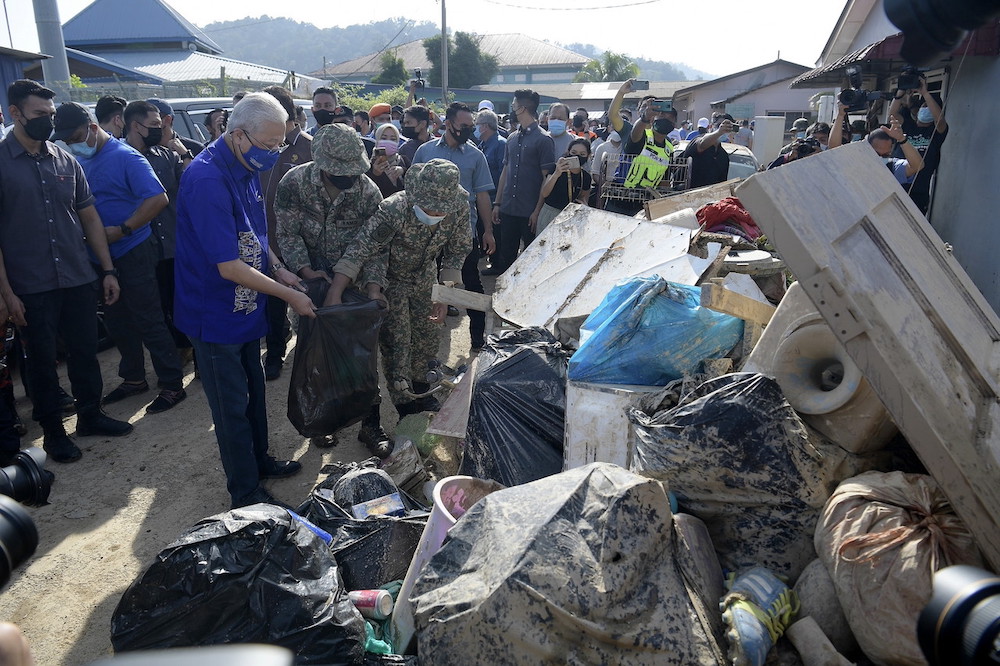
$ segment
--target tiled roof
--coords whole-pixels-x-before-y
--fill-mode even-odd
[[[217,54],[223,53],[223,49],[202,31],[161,0],[96,0],[62,25],[66,46],[85,47],[88,52],[100,50],[96,45],[177,42],[194,42],[202,50]]]
[[[480,50],[496,57],[500,68],[551,66],[582,67],[591,58],[525,35],[517,34],[491,34],[480,36]],[[325,76],[322,70],[312,73],[316,76],[339,78],[374,75],[380,71],[380,53],[367,55],[327,67]],[[429,72],[431,64],[427,57],[422,40],[415,40],[390,49],[395,55],[403,60],[407,70],[418,68]]]

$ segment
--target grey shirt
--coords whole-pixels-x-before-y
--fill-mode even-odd
[[[11,131],[0,144],[0,246],[3,254],[8,279],[15,294],[24,295],[74,287],[93,282],[96,278],[95,270],[89,259],[83,230],[77,211],[93,205],[95,201],[81,166],[69,153],[50,142],[43,142],[40,155],[30,156]]]
[[[502,213],[517,217],[529,217],[535,210],[544,178],[542,170],[550,172],[554,169],[555,162],[553,141],[547,132],[543,131],[536,121],[529,126],[516,131],[508,137],[504,164],[507,172],[500,207]]]

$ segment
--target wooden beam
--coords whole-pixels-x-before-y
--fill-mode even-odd
[[[466,437],[472,392],[479,359],[475,358],[459,383],[445,402],[440,411],[433,416],[427,429],[427,433],[462,439]]]
[[[432,301],[472,310],[481,311],[486,314],[485,331],[486,335],[492,334],[495,329],[495,315],[492,304],[493,300],[491,295],[482,294],[439,284],[435,284],[432,288]]]
[[[725,313],[756,324],[765,325],[769,322],[775,311],[775,307],[724,288],[721,284],[709,282],[701,286],[701,305],[716,311]]]
[[[685,191],[671,196],[646,201],[644,206],[647,219],[654,220],[687,208],[691,208],[695,210],[708,203],[713,203],[733,195],[734,189],[743,179],[733,179],[721,183]]]

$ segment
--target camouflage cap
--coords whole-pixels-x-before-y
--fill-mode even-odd
[[[342,176],[350,176],[361,175],[369,169],[370,165],[363,142],[357,132],[349,125],[335,123],[324,126],[317,131],[311,144],[312,157],[319,169],[331,175]]]
[[[469,194],[460,184],[460,171],[455,164],[447,160],[436,158],[428,162],[412,165],[406,173],[405,182],[406,191],[412,201],[426,211],[442,212],[452,210],[458,197],[468,199]]]

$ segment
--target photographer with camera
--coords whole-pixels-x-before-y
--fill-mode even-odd
[[[817,139],[811,137],[796,139],[787,146],[788,150],[777,157],[765,170],[773,169],[800,158],[819,153],[822,149],[821,145]]]
[[[867,138],[869,143],[876,151],[901,185],[906,186],[913,182],[915,176],[924,166],[924,161],[920,154],[909,141],[907,135],[902,131],[900,121],[894,116],[890,115],[890,123],[888,127],[884,125],[869,134]],[[848,112],[849,107],[842,102],[838,106],[838,115],[834,123],[834,127],[842,127]],[[829,148],[833,149],[841,145],[843,141],[843,133],[838,131],[831,134],[829,138]],[[893,157],[893,149],[897,149],[903,154],[902,158]]]
[[[917,89],[897,90],[889,111],[890,115],[900,118],[902,128],[912,145],[924,160],[924,166],[907,189],[912,200],[925,215],[928,211],[930,203],[930,182],[940,163],[941,148],[947,136],[949,128],[938,100],[928,91],[926,79],[922,74],[904,71],[904,75],[900,76],[900,85],[917,83]],[[918,104],[904,105],[902,101],[920,99]],[[898,148],[894,153],[894,157],[905,157]]]
[[[724,114],[718,121],[715,131],[703,135],[689,143],[684,152],[684,156],[692,159],[691,169],[690,188],[696,188],[723,182],[727,179],[729,167],[729,155],[721,145],[722,137],[735,131],[732,117],[728,114]]]

